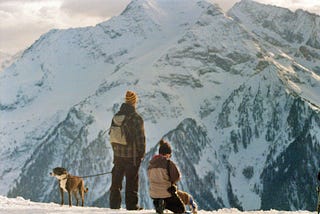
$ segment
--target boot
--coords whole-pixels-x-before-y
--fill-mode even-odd
[[[154,201],[153,201],[156,211],[156,213],[161,214],[163,214],[165,207],[165,201],[162,199],[154,199]]]

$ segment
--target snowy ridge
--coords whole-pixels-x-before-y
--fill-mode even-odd
[[[0,53],[0,72],[11,65],[15,60],[21,56],[21,53],[19,52],[13,55],[1,52]]]
[[[250,0],[244,0],[234,6],[228,13],[232,17],[258,36],[257,39],[262,43],[268,43],[264,47],[268,54],[267,62],[268,61],[276,65],[281,72],[280,77],[291,90],[312,103],[319,106],[319,96],[316,96],[319,86],[320,71],[317,62],[320,58],[320,48],[319,44],[320,32],[320,16],[300,10],[292,12],[287,9],[258,4]]]
[[[3,149],[0,153],[0,179],[0,194],[12,197],[22,196],[33,201],[49,202],[60,201],[55,179],[48,175],[55,166],[64,166],[72,174],[82,176],[112,171],[112,151],[106,134],[113,114],[118,110],[127,89],[135,90],[139,95],[138,111],[144,119],[147,138],[147,154],[141,166],[140,187],[140,205],[148,209],[152,209],[152,202],[148,194],[146,171],[148,162],[157,151],[156,144],[161,137],[168,139],[174,148],[173,157],[184,175],[178,187],[191,193],[203,211],[227,207],[242,210],[314,210],[316,201],[315,188],[317,184],[315,177],[320,161],[320,121],[319,108],[320,104],[319,49],[314,45],[317,41],[319,17],[303,11],[291,12],[285,9],[261,4],[246,0],[239,3],[226,14],[221,9],[207,1],[187,0],[183,1],[143,0],[133,0],[120,15],[93,27],[63,30],[52,30],[42,36],[11,66],[0,73],[0,140]],[[89,188],[86,204],[101,207],[108,207],[110,176],[89,178],[84,181]],[[294,18],[298,13],[299,17],[292,26],[285,18]],[[299,26],[309,26],[303,35]]]

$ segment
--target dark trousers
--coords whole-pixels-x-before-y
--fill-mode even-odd
[[[176,194],[173,196],[168,198],[158,199],[153,199],[153,203],[155,207],[157,213],[163,213],[163,209],[167,209],[173,212],[174,213],[185,213],[185,206],[184,204],[177,194]],[[162,208],[157,206],[165,206]],[[164,201],[164,205],[162,201],[162,199]]]
[[[134,164],[133,158],[128,158],[114,157],[114,166],[112,170],[112,183],[110,189],[110,209],[120,209],[121,205],[121,196],[122,182],[125,175],[126,179],[125,196],[126,210],[135,210],[139,208],[138,203],[138,187],[139,177],[138,173],[141,161],[138,161]]]

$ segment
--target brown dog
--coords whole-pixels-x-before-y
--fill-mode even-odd
[[[81,177],[70,175],[65,168],[59,167],[57,167],[52,170],[54,171],[50,173],[50,175],[55,177],[59,180],[59,184],[61,196],[61,205],[65,204],[64,203],[64,195],[63,191],[68,192],[69,201],[69,205],[71,208],[72,204],[72,194],[75,196],[76,200],[76,204],[78,207],[79,203],[78,193],[77,195],[78,192],[81,197],[82,201],[82,206],[84,206],[84,193],[88,192],[88,188],[85,188],[83,179]]]

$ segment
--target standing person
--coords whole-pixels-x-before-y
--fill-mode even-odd
[[[110,129],[110,143],[111,141],[114,157],[114,166],[112,170],[112,183],[110,189],[110,209],[120,209],[121,205],[121,196],[122,182],[125,175],[126,178],[125,196],[126,210],[137,210],[141,209],[138,205],[138,187],[139,177],[138,173],[141,162],[145,154],[145,150],[146,146],[145,139],[144,122],[141,116],[136,111],[137,96],[135,92],[129,90],[126,92],[125,99],[125,103],[122,104],[119,111],[113,117]],[[112,137],[111,128],[115,126],[119,127],[119,123],[125,135],[125,142],[117,142]]]
[[[149,163],[148,170],[148,176],[150,189],[149,189],[151,197],[157,213],[162,214],[165,208],[175,213],[186,213],[185,205],[189,205],[191,210],[193,214],[197,214],[197,205],[194,201],[191,195],[176,188],[176,184],[180,179],[181,175],[175,163],[170,160],[172,151],[170,144],[162,139],[161,139],[159,143],[159,154],[154,156]]]

